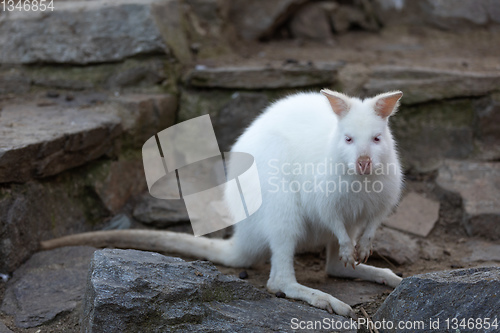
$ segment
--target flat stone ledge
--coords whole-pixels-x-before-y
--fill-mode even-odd
[[[76,96],[70,102],[63,98],[39,99],[32,102],[26,102],[17,100],[3,106],[1,111],[0,134],[2,141],[0,145],[0,183],[15,182],[25,182],[31,179],[51,176],[74,167],[79,166],[105,155],[115,155],[118,151],[118,140],[125,139],[130,146],[139,147],[151,136],[174,123],[177,104],[177,98],[171,95],[131,94],[118,97],[92,93],[87,95]]]
[[[142,54],[161,53],[169,53],[168,48],[162,36],[162,27],[154,17],[156,4],[166,5],[173,0],[163,2],[156,0],[110,0],[108,1],[73,1],[55,2],[53,11],[21,11],[5,12],[0,18],[0,46],[0,63],[15,64],[28,64],[40,62],[49,63],[60,63],[83,64],[116,61],[129,57]]]
[[[434,68],[391,66],[375,66],[372,71],[371,77],[363,87],[367,95],[373,95],[392,90],[399,90],[403,91],[405,95],[401,102],[407,105],[454,98],[473,97],[483,96],[495,91],[500,90],[500,74],[495,74],[479,72],[442,70]]]
[[[325,86],[333,84],[337,79],[337,71],[344,64],[341,62],[334,62],[330,63],[320,63],[298,64],[278,66],[256,66],[224,67],[210,68],[202,66],[198,66],[189,72],[184,78],[184,82],[188,85],[195,87],[232,89],[266,89],[295,88],[313,86]]]

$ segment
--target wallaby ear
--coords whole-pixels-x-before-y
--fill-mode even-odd
[[[400,91],[392,91],[394,92],[389,92],[378,95],[374,97],[375,102],[374,109],[376,114],[384,119],[390,116],[396,112],[399,105],[399,101],[404,94]]]
[[[350,103],[350,98],[347,96],[341,93],[327,89],[322,89],[320,92],[327,97],[328,100],[334,112],[340,117],[344,117],[348,112],[351,106]]]

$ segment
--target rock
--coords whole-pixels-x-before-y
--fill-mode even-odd
[[[500,133],[495,125],[500,122],[500,93],[495,93],[478,103],[476,109],[478,118],[479,136],[480,139],[478,143],[481,149],[481,159],[486,160],[500,160]]]
[[[21,11],[5,12],[0,23],[0,28],[3,32],[0,38],[0,44],[4,46],[0,52],[0,63],[14,64],[53,63],[83,64],[118,61],[130,57],[143,54],[162,53],[168,53],[168,47],[163,34],[164,26],[169,24],[168,19],[175,15],[168,15],[163,22],[155,19],[155,14],[164,7],[169,7],[173,1],[169,1],[161,6],[155,0],[139,1],[129,1],[119,0],[105,3],[96,1],[64,2],[57,3],[57,10],[51,11]],[[178,30],[179,35],[183,32]]]
[[[476,120],[474,102],[469,99],[455,99],[440,102],[409,106],[403,105],[395,116],[390,119],[392,129],[398,145],[404,169],[419,173],[425,173],[437,170],[446,158],[465,159],[474,155],[476,150],[474,142],[475,133],[472,124]]]
[[[139,148],[151,136],[174,123],[177,101],[175,97],[167,94],[162,95],[133,94],[110,99],[105,95],[97,95],[88,101],[84,96],[69,102],[62,99],[54,101],[49,107],[39,105],[35,102],[26,102],[18,101],[4,106],[2,110],[2,122],[0,126],[0,134],[4,140],[0,151],[0,182],[24,182],[34,178],[41,178],[54,175],[71,168],[82,165],[105,155],[110,156],[117,153],[116,146],[119,137],[123,134],[122,145],[126,148]]]
[[[0,149],[0,183],[7,182],[24,182],[35,177],[45,177],[54,175],[66,170],[86,163],[102,156],[113,152],[115,140],[121,134],[122,130],[119,118],[115,116],[82,111],[77,108],[66,108],[55,105],[48,107],[37,106],[36,102],[29,102],[20,104],[4,106],[2,110],[2,123],[0,127],[0,134],[3,143]]]
[[[491,22],[500,23],[498,4],[490,0],[463,0],[455,1],[451,0],[435,2],[437,1],[426,0],[421,6],[426,18],[430,24],[446,29],[458,29],[477,25],[484,26]]]
[[[367,15],[362,9],[357,7],[345,5],[342,5],[334,10],[330,16],[333,28],[335,32],[339,33],[343,33],[347,32],[350,28],[354,26],[366,30],[371,31],[375,31],[379,30],[379,26],[375,20],[371,15]]]
[[[13,333],[13,331],[12,331],[6,326],[1,321],[0,324],[0,333]]]
[[[102,229],[104,230],[117,230],[130,229],[132,225],[132,222],[129,217],[125,214],[120,214],[116,215],[109,221],[107,226]]]
[[[390,216],[384,223],[386,226],[414,234],[418,236],[427,237],[430,232],[433,228],[439,217],[439,203],[428,199],[419,194],[410,191],[402,200],[398,206],[396,212]]]
[[[294,38],[306,40],[312,40],[329,43],[333,43],[333,38],[329,20],[325,9],[321,3],[311,3],[306,5],[296,12],[289,24],[290,30]],[[314,21],[314,25],[310,23]]]
[[[384,332],[429,332],[434,330],[441,332],[454,332],[459,330],[451,327],[453,317],[460,321],[463,319],[467,322],[471,317],[473,321],[477,318],[490,318],[491,323],[498,315],[498,309],[500,305],[500,299],[497,295],[500,287],[500,267],[485,267],[436,272],[418,275],[403,279],[401,283],[387,298],[373,317],[374,321],[393,322],[394,329],[384,330]],[[396,328],[398,321],[409,322],[421,322],[419,329],[402,330]],[[482,329],[481,332],[497,332],[497,328],[491,327],[487,329]],[[437,327],[431,327],[430,322],[438,322]],[[450,320],[448,328],[446,320]],[[479,331],[474,329],[465,331]]]
[[[134,209],[133,214],[134,218],[143,223],[146,224],[161,228],[184,222],[189,222],[189,217],[183,200],[164,200],[155,198],[148,194],[146,194],[141,199]]]
[[[244,332],[291,331],[291,318],[305,318],[302,320],[322,320],[326,317],[336,322],[344,322],[348,319],[335,315],[329,315],[324,311],[299,302],[292,302],[285,299],[278,299],[252,286],[236,277],[222,275],[211,263],[198,261],[186,262],[177,258],[167,257],[154,253],[131,250],[96,250],[92,262],[85,295],[82,332],[136,332],[147,326],[149,332],[179,331],[184,332],[221,330]]]
[[[382,256],[400,265],[412,263],[418,259],[420,250],[417,241],[413,238],[398,231],[383,227],[381,227],[377,232],[373,244],[374,257]]]
[[[193,87],[235,89],[267,89],[294,88],[316,86],[327,86],[333,84],[336,80],[337,69],[343,64],[339,62],[334,63],[324,63],[302,64],[287,66],[251,66],[210,68],[204,67],[198,67],[189,72],[184,79],[186,84]]]
[[[463,259],[463,261],[468,262],[488,262],[493,261],[500,262],[500,245],[488,242],[477,240],[470,240],[465,243],[466,247],[471,251],[471,254]]]
[[[81,246],[61,248],[35,254],[15,272],[13,277],[7,284],[4,298],[2,303],[1,310],[6,313],[15,317],[15,325],[21,328],[35,327],[52,320],[58,315],[75,310],[83,298],[89,263],[95,248]]]
[[[269,101],[266,95],[262,93],[237,92],[233,94],[231,100],[223,106],[214,122],[214,129],[220,149],[223,152],[229,151],[236,140],[260,113],[269,105]]]
[[[488,73],[442,70],[431,68],[427,68],[392,66],[377,66],[373,70],[370,80],[365,84],[364,88],[367,95],[374,95],[379,93],[397,89],[403,91],[405,95],[400,103],[408,105],[433,101],[437,101],[446,99],[483,96],[497,90],[500,83],[500,75],[495,73]]]
[[[475,235],[480,236],[494,240],[500,239],[500,163],[490,162],[479,162],[446,160],[439,170],[439,174],[436,181],[439,186],[446,190],[457,193],[462,197],[465,216],[463,220],[467,231],[470,235]]]
[[[419,240],[420,252],[420,258],[424,259],[425,260],[439,260],[443,255],[445,251],[440,245],[435,244],[432,242],[428,240],[422,239],[424,240]]]
[[[234,0],[229,2],[229,8],[227,17],[234,26],[237,33],[246,40],[256,40],[268,37],[272,35],[276,28],[286,21],[292,13],[293,13],[303,4],[308,0],[278,0],[274,1],[244,0]]]
[[[18,94],[27,93],[30,88],[30,80],[24,76],[18,71],[14,70],[11,70],[5,73],[0,73],[0,96],[8,94]]]

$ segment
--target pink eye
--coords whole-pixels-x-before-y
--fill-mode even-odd
[[[380,136],[377,136],[373,138],[373,141],[376,143],[380,142],[381,138],[380,140]]]
[[[352,138],[348,136],[345,136],[345,140],[347,143],[351,143],[352,142]]]

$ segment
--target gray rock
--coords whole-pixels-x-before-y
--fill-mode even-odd
[[[414,192],[409,192],[402,200],[398,206],[396,212],[390,216],[384,223],[384,225],[406,232],[414,234],[418,236],[427,237],[430,232],[433,228],[439,217],[439,210],[440,204]]]
[[[400,265],[412,263],[418,259],[420,250],[417,240],[401,232],[384,227],[381,227],[377,232],[373,244],[374,257],[381,256]]]
[[[453,318],[469,320],[479,318],[490,318],[490,323],[497,317],[500,306],[500,299],[497,295],[500,287],[500,267],[486,267],[484,268],[472,268],[423,274],[405,278],[401,283],[388,297],[373,317],[373,321],[392,321],[394,329],[381,330],[381,332],[429,332],[434,330],[441,332],[456,332],[459,330],[447,327],[446,319],[451,326]],[[396,329],[398,321],[409,322],[422,321],[421,329]],[[491,327],[487,329],[482,328],[481,332],[498,332],[497,328]],[[430,322],[435,322],[439,319],[439,324],[434,328],[430,326]],[[463,330],[459,331],[474,332],[480,331],[476,329]]]
[[[223,152],[230,151],[230,149],[236,140],[251,123],[268,105],[269,101],[266,95],[262,93],[237,92],[233,94],[231,100],[223,106],[214,122],[214,129],[220,149]]]
[[[479,96],[484,96],[493,91],[497,91],[500,84],[500,75],[493,73],[482,73],[458,71],[442,70],[427,68],[420,68],[393,66],[379,66],[374,68],[370,79],[364,86],[367,95],[371,95],[396,89],[404,92],[404,98],[400,101],[404,104],[413,104],[455,98],[459,98]]]
[[[211,263],[198,261],[186,262],[177,258],[167,257],[154,253],[131,250],[101,250],[94,253],[87,285],[82,322],[82,332],[136,332],[147,327],[148,332],[177,331],[181,332],[208,331],[264,332],[275,331],[291,332],[291,318],[303,320],[322,320],[326,318],[342,322],[348,320],[340,316],[330,315],[323,311],[298,302],[292,302],[285,299],[279,299],[257,289],[246,282],[236,277],[222,275]]]
[[[0,52],[0,63],[18,63],[27,64],[39,62],[81,64],[118,61],[134,55],[169,52],[162,33],[161,21],[155,20],[154,15],[157,8],[152,8],[156,0],[138,1],[119,0],[105,3],[99,1],[61,2],[56,5],[57,9],[53,11],[21,11],[5,12],[0,23],[0,28],[3,32],[0,37],[0,44],[4,46]]]
[[[471,254],[462,259],[467,262],[488,262],[493,261],[500,262],[500,244],[496,244],[488,242],[477,240],[470,240],[465,243],[466,247],[470,250]]]
[[[270,36],[274,32],[276,28],[287,20],[291,14],[295,12],[299,6],[307,2],[307,0],[282,0],[270,1],[248,0],[234,0],[229,2],[228,18],[235,28],[237,33],[246,40],[256,40]]]
[[[0,182],[24,182],[34,178],[40,178],[54,175],[71,168],[82,165],[105,155],[110,156],[117,153],[116,147],[117,141],[120,135],[124,146],[138,148],[151,136],[174,123],[177,99],[170,95],[151,95],[138,94],[121,96],[119,99],[114,97],[110,99],[104,95],[97,95],[89,101],[78,98],[71,102],[57,101],[28,102],[16,101],[3,107],[0,131],[3,141],[0,151]]]
[[[296,12],[289,24],[290,30],[293,37],[306,40],[314,40],[329,43],[333,42],[332,32],[327,12],[321,3],[311,3],[306,5]],[[314,22],[314,24],[310,23]]]
[[[134,209],[133,214],[134,218],[143,223],[157,227],[167,227],[178,223],[189,222],[189,217],[183,200],[164,200],[155,198],[148,194],[146,194],[141,199]]]
[[[34,102],[3,106],[2,111],[2,122],[0,126],[0,135],[2,139],[2,146],[0,150],[0,182],[24,182],[35,177],[44,177],[54,175],[70,168],[78,166],[102,156],[113,152],[115,139],[121,134],[122,130],[119,118],[115,116],[82,111],[77,108],[65,108],[57,105],[39,106]]]
[[[327,86],[333,84],[336,80],[337,69],[343,64],[339,62],[333,63],[323,63],[301,64],[290,66],[258,66],[224,67],[213,68],[199,67],[194,69],[185,76],[184,81],[189,85],[195,87],[222,88],[231,89],[268,89],[291,88],[314,86]]]
[[[0,73],[0,96],[6,94],[18,94],[27,93],[30,88],[30,80],[18,71],[14,70],[11,70],[5,73]]]
[[[15,272],[13,277],[7,284],[4,298],[2,303],[1,310],[6,313],[15,317],[15,325],[21,328],[35,327],[54,319],[57,315],[75,310],[83,298],[87,273],[90,259],[95,249],[90,247],[79,246],[62,248],[35,254]]]
[[[465,216],[463,220],[467,231],[471,235],[476,235],[495,240],[500,239],[500,163],[490,162],[479,162],[446,160],[439,170],[439,174],[437,180],[437,184],[446,190],[457,193],[462,197]]]
[[[445,158],[460,159],[466,159],[475,154],[476,148],[474,142],[475,133],[472,124],[475,120],[475,111],[474,102],[469,99],[456,99],[439,102],[421,104],[409,106],[402,105],[398,113],[390,119],[392,129],[398,145],[404,168],[415,172],[424,173],[437,170]]]
[[[1,321],[0,324],[0,333],[13,333],[13,331],[12,331],[6,326]]]
[[[107,226],[102,229],[104,230],[117,230],[130,229],[132,225],[132,222],[129,217],[125,214],[119,214],[115,216],[108,222]]]

